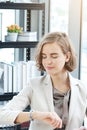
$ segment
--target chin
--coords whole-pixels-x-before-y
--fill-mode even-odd
[[[56,73],[54,72],[48,72],[48,71],[46,72],[50,75],[56,75]]]

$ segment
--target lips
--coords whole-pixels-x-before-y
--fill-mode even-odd
[[[51,70],[55,68],[53,67],[46,67],[47,70]]]

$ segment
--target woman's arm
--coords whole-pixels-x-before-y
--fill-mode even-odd
[[[61,128],[62,126],[62,121],[58,115],[54,112],[45,112],[33,111],[32,114],[32,119],[40,120],[50,125],[54,128]],[[16,119],[15,122],[16,123],[22,123],[30,120],[30,112],[23,112],[19,113],[19,114]]]

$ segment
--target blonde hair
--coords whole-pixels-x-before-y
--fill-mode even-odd
[[[69,61],[65,63],[65,66],[66,70],[70,71],[70,72],[74,70],[76,67],[76,56],[75,51],[72,45],[71,41],[68,36],[64,33],[58,32],[51,32],[53,33],[49,33],[44,36],[41,41],[41,42],[38,43],[36,50],[36,58],[35,56],[36,61],[36,65],[38,68],[38,69],[42,71],[43,70],[45,70],[42,64],[42,56],[41,55],[43,46],[46,44],[51,43],[49,44],[53,43],[57,43],[58,45],[58,47],[59,45],[62,51],[64,55],[65,54],[68,52],[70,52],[70,56],[71,54]]]

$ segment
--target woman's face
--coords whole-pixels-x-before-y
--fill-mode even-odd
[[[50,73],[48,74],[53,75],[61,73],[64,71],[65,71],[64,64],[65,66],[65,61],[66,63],[69,59],[69,58],[68,54],[64,55],[61,49],[58,45],[57,43],[47,43],[49,44],[45,44],[42,49],[42,63],[47,73]]]

